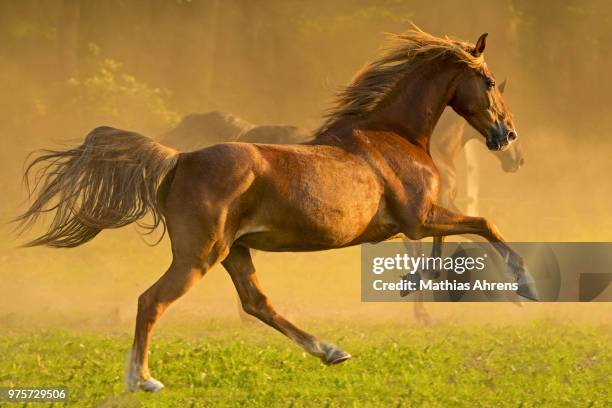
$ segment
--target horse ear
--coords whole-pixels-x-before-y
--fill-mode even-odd
[[[500,85],[499,84],[498,88],[501,94],[502,93],[503,93],[505,89],[507,83],[507,79],[504,79]]]
[[[483,33],[479,38],[472,53],[474,55],[473,56],[477,57],[481,56],[485,49],[486,45],[486,38],[488,35],[488,33]]]

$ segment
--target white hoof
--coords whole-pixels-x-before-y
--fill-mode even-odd
[[[140,387],[143,391],[150,392],[158,392],[162,389],[164,388],[164,384],[157,380],[152,377],[140,383]]]

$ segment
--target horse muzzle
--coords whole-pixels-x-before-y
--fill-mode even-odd
[[[489,150],[496,151],[500,151],[504,150],[513,142],[519,138],[515,130],[510,130],[501,128],[500,131],[493,132],[494,134],[486,138],[486,145]]]

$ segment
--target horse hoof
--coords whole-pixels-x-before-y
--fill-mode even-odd
[[[539,301],[537,293],[534,286],[533,285],[525,284],[519,284],[518,288],[516,292],[518,295],[530,300],[535,301]]]
[[[164,388],[164,384],[157,380],[152,377],[142,382],[141,381],[140,387],[143,391],[150,392],[154,393],[159,391]]]
[[[325,354],[322,359],[325,364],[329,365],[333,365],[341,363],[353,357],[348,353],[344,351],[333,345],[326,346]]]
[[[535,283],[532,277],[528,273],[525,269],[521,269],[517,274],[516,282],[518,285],[517,293],[518,295],[533,301],[538,301],[538,294]]]

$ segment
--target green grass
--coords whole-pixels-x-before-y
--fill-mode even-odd
[[[387,324],[339,323],[319,327],[314,332],[334,342],[353,354],[354,358],[342,365],[326,367],[272,330],[259,325],[241,325],[210,322],[201,336],[196,336],[193,330],[162,327],[154,339],[151,360],[152,373],[168,387],[158,394],[132,394],[124,392],[123,375],[126,351],[132,340],[127,334],[105,334],[101,331],[85,333],[72,330],[2,330],[0,337],[0,384],[4,386],[41,386],[64,385],[71,389],[71,406],[140,406],[150,407],[232,406],[281,407],[294,406],[403,406],[474,406],[497,407],[501,406],[602,407],[612,404],[610,377],[612,373],[612,335],[609,328],[592,326],[572,327],[549,322],[501,327],[482,326],[418,328]]]

